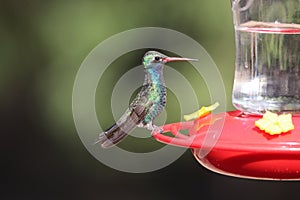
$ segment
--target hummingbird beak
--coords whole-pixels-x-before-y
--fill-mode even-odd
[[[198,59],[185,58],[177,57],[167,57],[163,59],[164,64],[165,63],[177,61],[198,61]]]

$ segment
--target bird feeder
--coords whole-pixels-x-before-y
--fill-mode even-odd
[[[167,144],[190,148],[197,161],[206,168],[218,173],[237,177],[259,179],[284,180],[300,180],[300,54],[300,8],[298,0],[231,0],[235,32],[236,52],[236,58],[235,75],[233,88],[232,101],[237,110],[224,113],[208,114],[198,117],[192,121],[169,124],[163,126],[164,133],[169,132],[172,136],[153,131],[153,137],[157,140]],[[218,136],[214,143],[205,143],[205,139],[209,134]],[[219,136],[211,129],[212,125],[221,127]],[[187,130],[189,135],[183,134],[182,130]]]

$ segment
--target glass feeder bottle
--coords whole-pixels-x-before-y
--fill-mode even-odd
[[[236,108],[246,113],[255,114],[262,114],[266,111],[281,112],[300,113],[300,0],[231,0],[235,32],[236,52],[235,75],[232,98],[233,104]]]

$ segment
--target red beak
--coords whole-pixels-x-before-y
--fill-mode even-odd
[[[181,61],[198,61],[198,59],[185,58],[177,57],[167,57],[163,59],[163,62],[168,63],[168,62]]]

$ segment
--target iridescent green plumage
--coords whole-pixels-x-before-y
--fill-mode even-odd
[[[143,62],[145,73],[145,77],[143,85],[140,92],[137,95],[123,115],[113,126],[104,132],[100,134],[98,139],[96,143],[101,143],[104,148],[110,147],[114,145],[120,141],[132,130],[137,127],[141,127],[146,128],[153,131],[154,129],[159,128],[153,125],[153,120],[159,115],[164,108],[166,104],[166,95],[167,95],[165,83],[163,75],[163,70],[164,64],[168,62],[174,61],[195,60],[193,59],[170,57],[165,56],[165,55],[155,51],[150,51],[145,54],[143,58]]]

